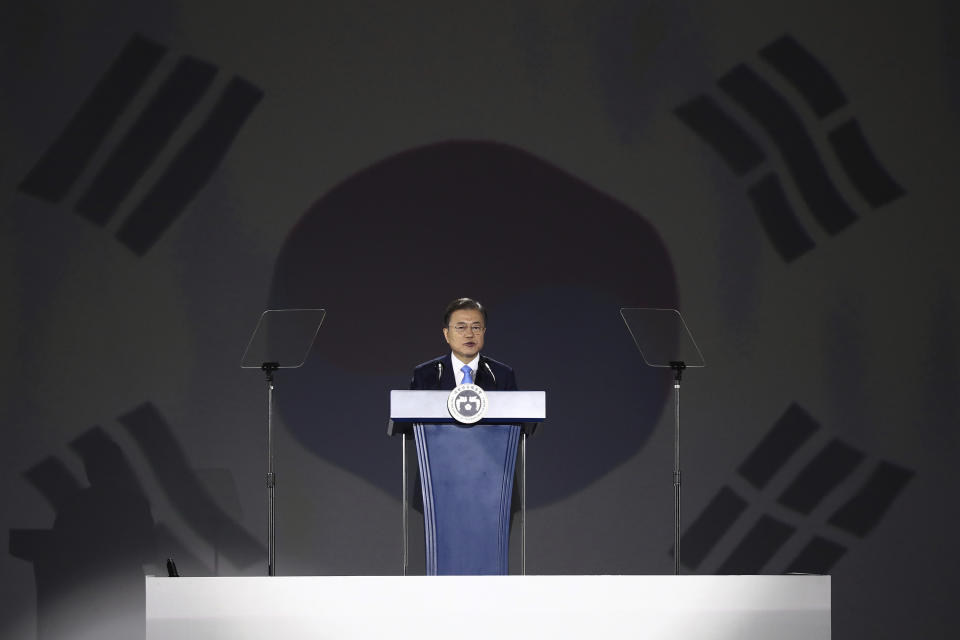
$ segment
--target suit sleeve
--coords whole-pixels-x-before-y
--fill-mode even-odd
[[[504,386],[504,390],[511,391],[518,390],[515,373],[512,368],[508,370]]]
[[[419,370],[415,369],[411,378],[409,385],[409,390],[420,390],[422,387],[422,382],[419,375]]]
[[[415,368],[410,381],[410,390],[430,390],[438,388],[437,373],[437,367],[430,363],[426,363]]]

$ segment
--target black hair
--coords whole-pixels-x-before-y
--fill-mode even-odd
[[[473,309],[481,312],[485,326],[487,323],[487,309],[479,302],[470,298],[458,298],[449,303],[446,308],[444,315],[443,326],[445,327],[449,325],[450,318],[453,312],[463,309]]]

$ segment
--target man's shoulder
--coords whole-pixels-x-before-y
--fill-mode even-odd
[[[484,382],[478,383],[486,389],[493,390],[484,385],[492,383],[495,390],[512,391],[517,389],[516,376],[512,367],[504,363],[484,355],[481,358],[480,369],[486,372],[482,371],[478,374],[478,378],[482,378]],[[487,379],[488,373],[492,380]]]
[[[487,363],[494,369],[499,369],[505,371],[513,371],[512,367],[502,362],[488,356],[482,354],[481,358],[482,362]]]
[[[431,367],[435,368],[437,364],[449,359],[451,355],[447,354],[432,359],[422,363],[415,366],[414,370],[418,371],[431,368]]]

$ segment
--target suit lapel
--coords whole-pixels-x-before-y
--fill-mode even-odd
[[[451,357],[449,355],[441,360],[442,368],[440,379],[438,381],[438,389],[443,390],[452,390],[455,386],[455,379],[452,367]]]
[[[496,388],[496,381],[491,376],[489,372],[488,367],[485,363],[485,358],[481,355],[478,364],[477,372],[475,376],[475,384],[476,384],[485,390],[492,390]]]

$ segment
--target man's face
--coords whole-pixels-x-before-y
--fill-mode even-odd
[[[464,363],[469,363],[483,348],[485,328],[482,312],[474,309],[461,309],[455,311],[451,314],[448,326],[443,328],[444,336],[452,351],[457,358]]]

